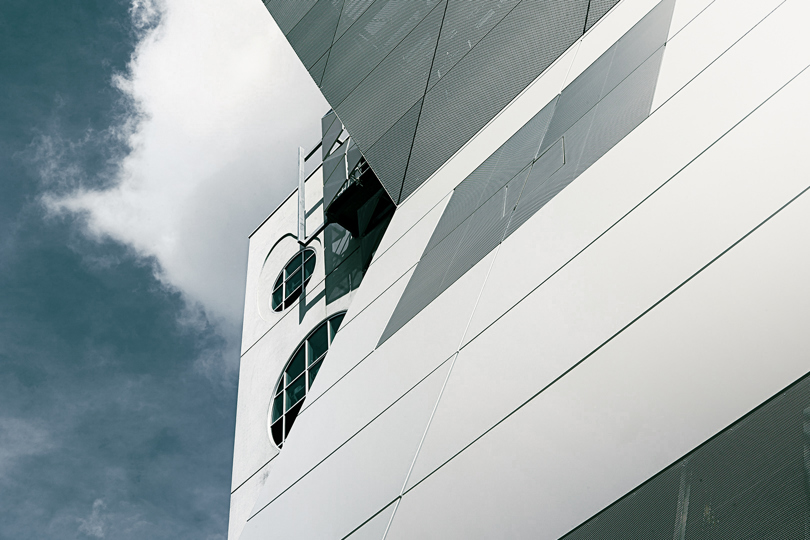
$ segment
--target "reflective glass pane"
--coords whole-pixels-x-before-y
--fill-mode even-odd
[[[275,289],[279,288],[282,284],[283,280],[283,274],[280,273],[275,283],[273,288]]]
[[[283,393],[280,393],[274,398],[272,408],[271,422],[274,422],[280,418],[283,412]]]
[[[344,319],[345,313],[332,318],[329,322],[330,328],[330,338],[333,339],[338,330],[343,319]]]
[[[290,261],[285,268],[285,278],[289,279],[289,276],[299,268],[300,268],[303,258],[303,254],[299,254]]]
[[[302,290],[301,286],[290,293],[288,295],[285,301],[284,306],[285,308],[291,306],[298,298],[301,294]]]
[[[309,350],[309,355],[308,360],[310,364],[318,360],[328,349],[327,324],[324,323],[308,338],[307,343]]]
[[[316,260],[313,254],[313,256],[306,260],[304,268],[304,281],[307,281],[311,276],[313,272],[315,267],[315,262]]]
[[[288,385],[304,371],[305,363],[305,352],[302,346],[295,354],[285,372],[285,384]]]
[[[271,425],[271,433],[274,441],[276,445],[280,446],[283,441],[283,421],[284,420],[280,419]]]
[[[287,296],[290,296],[289,291],[292,291],[300,286],[302,282],[302,273],[300,269],[298,269],[287,278],[286,285],[286,290],[288,291]]]
[[[283,287],[280,287],[273,291],[272,296],[272,309],[275,310],[280,307],[283,301]]]
[[[291,408],[291,409],[285,416],[285,438],[287,437],[301,407],[303,403],[303,401]]]
[[[304,397],[306,392],[305,383],[305,378],[302,376],[297,379],[289,386],[285,389],[286,397],[286,409],[288,410],[295,404]]]
[[[310,388],[318,372],[322,365],[322,362],[318,362],[309,368],[309,382]]]

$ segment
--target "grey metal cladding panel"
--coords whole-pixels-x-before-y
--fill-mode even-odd
[[[518,4],[520,0],[501,0],[497,2],[490,0],[449,0],[447,11],[436,53],[436,57],[431,74],[428,88],[432,87],[443,76],[468,52],[499,22]]]
[[[314,65],[332,45],[332,40],[340,15],[344,0],[319,0],[286,36],[288,40],[303,64],[308,69]]]
[[[585,27],[586,32],[600,19],[614,6],[618,3],[619,0],[591,0],[589,7],[587,19]]]
[[[365,153],[366,159],[393,201],[397,202],[402,186],[402,182],[411,148],[422,103],[421,98]]]
[[[308,70],[316,85],[320,85],[321,80],[324,72],[328,57],[328,51],[323,54],[319,60],[311,67]]]
[[[345,100],[335,108],[358,145],[363,151],[367,150],[419,100],[423,97],[443,17],[445,2],[440,2],[351,93]]]
[[[327,113],[321,120],[322,128],[322,157],[325,158],[343,130],[343,126],[333,110]]]
[[[285,35],[290,32],[293,28],[317,2],[317,0],[271,0],[264,3],[266,7],[273,17],[281,30]]]
[[[323,202],[324,208],[329,206],[336,195],[347,179],[346,170],[345,153],[339,150],[328,157],[323,166],[324,167],[323,174],[324,179],[323,186]]]
[[[674,8],[675,0],[663,0],[615,43],[616,53],[602,93],[603,96],[615,87],[657,50],[666,43],[670,24]]]
[[[472,214],[469,225],[446,274],[442,286],[443,291],[448,288],[498,246],[504,237],[505,231],[531,166],[528,166],[516,176],[513,180],[494,194]]]
[[[810,503],[807,486],[810,479],[810,466],[806,458],[810,444],[810,379],[805,377],[676,462],[565,536],[564,540],[605,540],[617,538],[714,539],[769,539],[806,538],[810,516]]]
[[[626,539],[673,540],[681,540],[680,536],[673,536],[676,522],[681,474],[677,468],[672,468],[661,474],[654,485],[647,489],[617,503],[615,507],[563,537],[566,540]]]
[[[565,162],[569,155],[568,137],[559,140],[535,161],[529,174],[521,195],[505,234],[507,238],[574,179],[574,165]],[[585,127],[580,138],[584,141],[587,126],[590,121],[590,115],[581,122]],[[581,148],[582,144],[572,141],[572,147],[577,145]]]
[[[345,0],[344,5],[337,28],[334,39],[336,42],[345,32],[362,14],[373,2],[373,0]]]
[[[603,99],[598,103],[585,146],[577,164],[575,177],[582,173],[649,116],[655,88],[664,51],[662,47]]]
[[[554,143],[572,126],[594,107],[598,102],[601,96],[604,83],[607,77],[616,48],[615,43],[563,90],[559,97],[557,106],[541,148],[542,153]]]
[[[436,170],[582,35],[588,1],[542,0],[523,0],[444,77],[427,93],[403,189],[403,200],[414,191]]]
[[[342,145],[335,149],[335,151],[323,161],[323,169],[322,173],[324,179],[329,178],[337,166],[343,163],[342,159],[345,152],[345,146],[349,143],[345,142]]]
[[[553,113],[556,102],[556,97],[540,111],[457,186],[425,250],[428,251],[471,214],[487,199],[520,172],[523,167],[534,159]]]
[[[340,104],[349,94],[405,37],[439,2],[439,0],[376,0],[360,17],[332,46],[330,57],[321,85],[321,89],[328,102],[334,106]],[[351,129],[352,136],[356,135],[355,130]]]
[[[469,219],[452,232],[435,248],[422,257],[412,275],[378,343],[378,347],[428,305],[444,291],[443,282],[445,276],[469,223]]]
[[[349,139],[349,145],[347,151],[347,169],[350,173],[356,166],[360,160],[363,156],[360,151],[353,139]]]

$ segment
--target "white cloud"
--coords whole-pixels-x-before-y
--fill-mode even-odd
[[[235,327],[241,323],[247,236],[296,185],[296,147],[314,144],[319,136],[319,117],[329,108],[260,0],[133,0],[131,11],[136,27],[147,29],[130,63],[128,73],[113,78],[113,84],[137,105],[128,119],[124,119],[114,135],[126,137],[133,150],[120,162],[115,183],[103,190],[80,188],[65,195],[49,195],[44,199],[51,211],[83,214],[89,235],[101,239],[110,238],[131,246],[138,254],[156,261],[156,275],[164,283],[181,291],[191,305],[201,305],[210,319]]]
[[[105,534],[105,522],[101,512],[105,507],[105,505],[102,499],[96,499],[93,504],[91,513],[86,519],[78,518],[79,524],[78,531],[90,536],[97,538],[104,538]]]

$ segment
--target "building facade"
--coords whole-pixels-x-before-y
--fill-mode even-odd
[[[264,4],[333,108],[322,120],[322,140],[302,163],[302,188],[294,193],[251,235],[239,384],[229,538],[396,539],[428,538],[701,539],[810,539],[810,183],[810,167],[802,161],[810,140],[810,36],[804,28],[810,12],[807,0],[266,0]]]

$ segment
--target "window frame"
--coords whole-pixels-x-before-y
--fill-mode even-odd
[[[268,416],[268,434],[270,439],[277,448],[281,449],[297,416],[300,411],[312,384],[329,351],[347,311],[340,311],[331,315],[322,321],[301,341],[285,364],[275,385],[270,401]],[[326,331],[326,349],[316,358],[310,358],[312,347],[309,342],[324,327]],[[303,369],[288,380],[288,371],[303,349]],[[296,392],[299,381],[303,383],[303,394],[293,401],[288,397],[290,392]],[[280,399],[278,416],[274,418],[276,414],[276,402]],[[316,368],[311,376],[312,368]],[[337,321],[336,326],[333,321]]]
[[[314,273],[316,258],[316,251],[311,247],[306,247],[300,250],[285,263],[278,275],[274,283],[270,297],[270,306],[273,311],[277,312],[281,312],[291,306],[298,299]],[[300,283],[289,288],[288,290],[288,284],[297,272],[302,279]],[[297,262],[300,257],[300,264],[290,271],[290,266]],[[312,264],[307,275],[307,265],[312,260]],[[280,299],[275,295],[280,291]]]

